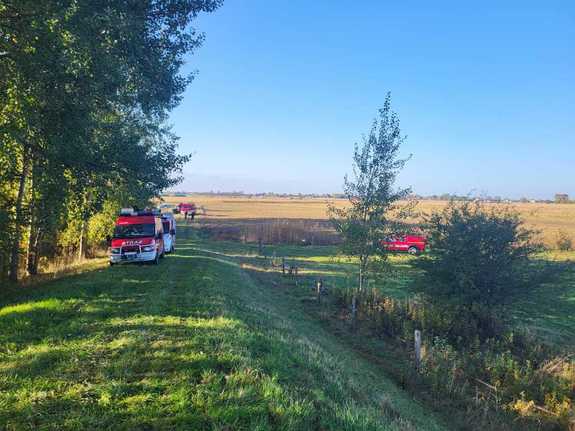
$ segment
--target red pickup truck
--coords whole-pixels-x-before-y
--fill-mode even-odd
[[[380,241],[381,246],[385,249],[389,251],[406,252],[410,254],[415,255],[424,252],[427,246],[427,240],[425,237],[413,235],[402,235],[390,237]]]

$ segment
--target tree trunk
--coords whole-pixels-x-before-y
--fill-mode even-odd
[[[82,261],[85,257],[86,249],[86,237],[87,223],[85,219],[85,216],[83,215],[81,228],[80,233],[79,245],[78,252],[78,260]]]
[[[31,232],[28,249],[27,269],[28,275],[35,275],[38,273],[39,255],[39,246],[41,235],[41,230],[36,224],[32,224]]]
[[[35,257],[37,249],[39,234],[38,217],[36,208],[35,181],[37,167],[31,163],[30,176],[30,182],[31,198],[29,208],[29,236],[28,247],[26,255],[26,266],[28,275],[35,275],[34,266]]]
[[[78,260],[82,261],[86,258],[87,246],[88,222],[90,214],[91,192],[88,185],[84,183],[82,194],[81,223],[79,243],[78,252]]]
[[[359,273],[358,277],[359,287],[359,292],[362,292],[365,278],[366,266],[366,258],[362,256],[360,256],[359,263]]]
[[[26,188],[26,183],[28,178],[31,159],[27,150],[24,151],[22,171],[20,178],[15,210],[15,224],[14,237],[11,249],[10,272],[9,277],[11,281],[17,282],[19,278],[19,273],[21,246],[23,227],[23,215],[24,200]]]

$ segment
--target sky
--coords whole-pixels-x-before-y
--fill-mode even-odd
[[[450,193],[550,199],[559,191],[575,197],[575,1],[430,1],[256,0],[226,0],[218,11],[198,17],[194,27],[206,35],[202,47],[188,57],[184,72],[198,71],[181,104],[169,117],[174,131],[180,138],[180,152],[194,154],[184,171],[184,181],[174,189],[188,191],[226,191],[300,193],[341,193],[344,174],[351,172],[353,147],[367,132],[388,91],[392,93],[392,107],[400,115],[402,132],[408,137],[401,153],[412,157],[398,178],[398,186],[409,186],[420,195]]]

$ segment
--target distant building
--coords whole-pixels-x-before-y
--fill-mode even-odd
[[[567,203],[569,202],[569,198],[568,194],[560,193],[556,194],[555,195],[555,202],[558,203]]]

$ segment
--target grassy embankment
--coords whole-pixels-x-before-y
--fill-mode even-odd
[[[531,291],[514,304],[512,317],[517,326],[529,328],[551,342],[561,344],[568,348],[575,348],[575,273],[572,269],[561,276]],[[349,259],[338,257],[336,247],[265,246],[266,255],[286,256],[288,263],[293,263],[300,268],[299,273],[305,276],[324,279],[327,283],[332,285],[353,287],[355,278],[353,265]],[[398,254],[389,258],[394,272],[386,279],[370,286],[378,288],[387,295],[397,298],[405,298],[411,295],[410,286],[420,275],[412,265],[414,257]],[[238,259],[244,267],[257,269],[262,263],[257,257],[258,249],[257,245],[231,242],[203,240],[202,247]],[[550,251],[539,255],[538,260],[552,262],[575,261],[575,251],[566,252]]]
[[[5,429],[293,429],[347,429],[436,430],[443,429],[434,415],[393,384],[379,368],[347,347],[302,310],[300,297],[294,298],[259,282],[233,257],[198,251],[210,244],[184,240],[180,237],[177,253],[168,257],[158,266],[125,266],[99,269],[10,293],[2,301],[0,307],[0,428]]]
[[[318,306],[317,302],[309,300],[309,292],[315,280],[322,278],[328,286],[355,287],[354,264],[347,258],[336,257],[334,247],[268,246],[264,248],[267,259],[258,255],[258,246],[240,243],[204,240],[198,246],[204,252],[214,256],[233,259],[263,283],[284,292],[287,297],[300,299],[300,306],[348,345],[393,376],[396,382],[407,387],[414,397],[428,404],[445,416],[451,428],[465,430],[495,429],[499,430],[550,429],[545,427],[563,426],[552,420],[546,423],[555,413],[545,409],[536,411],[543,417],[525,421],[496,409],[492,402],[479,404],[473,398],[468,386],[478,385],[481,399],[494,397],[493,392],[474,380],[474,373],[489,382],[493,381],[505,395],[505,408],[517,409],[516,401],[520,390],[528,391],[527,397],[535,397],[535,404],[544,402],[555,408],[553,397],[563,401],[563,394],[569,397],[569,383],[563,379],[572,379],[569,364],[560,369],[553,365],[557,372],[555,383],[541,381],[539,385],[529,378],[521,380],[522,373],[531,373],[539,382],[546,373],[542,370],[531,372],[524,356],[518,356],[513,370],[491,368],[499,360],[506,357],[505,347],[499,352],[484,353],[485,363],[478,363],[477,351],[462,353],[449,364],[469,377],[465,381],[459,373],[458,385],[463,392],[457,395],[451,393],[449,373],[445,374],[442,384],[447,383],[446,391],[426,385],[414,374],[409,345],[401,336],[397,339],[386,338],[385,328],[377,328],[374,321],[364,321],[355,332],[347,321],[349,317],[339,301],[339,295],[329,296]],[[545,283],[533,291],[526,291],[507,311],[506,318],[519,329],[535,335],[531,340],[535,349],[541,342],[551,345],[558,356],[548,358],[550,367],[575,348],[575,272],[573,266],[560,261],[573,260],[575,252],[548,252],[538,256],[533,265],[543,265],[552,271],[537,272],[537,277],[546,273]],[[385,296],[404,299],[412,296],[411,288],[421,275],[413,268],[414,257],[397,255],[390,258],[393,271],[373,286]],[[280,256],[286,257],[287,265],[297,265],[299,269],[299,284],[290,276],[281,277],[278,267]],[[544,420],[543,428],[537,427],[537,420]],[[532,411],[522,411],[521,415],[530,416]],[[492,360],[491,354],[499,354],[497,361]],[[431,375],[438,370],[433,369],[425,373]],[[555,266],[565,272],[556,273]],[[270,263],[275,255],[275,267]],[[432,345],[431,338],[423,342]],[[562,416],[562,423],[569,419]],[[501,406],[495,399],[495,405]]]

